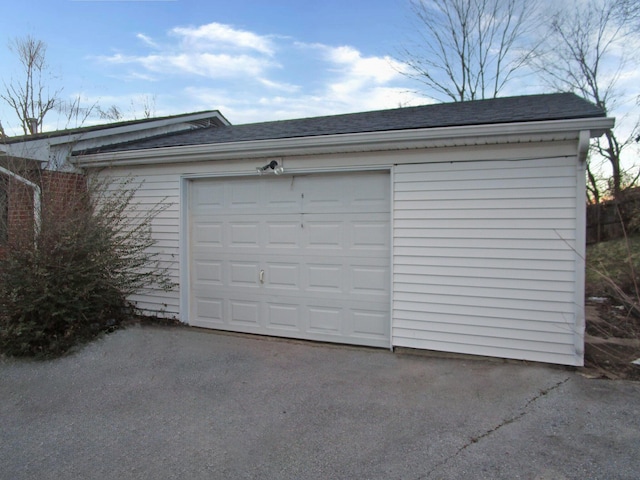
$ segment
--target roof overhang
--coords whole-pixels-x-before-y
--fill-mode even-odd
[[[81,152],[88,149],[142,139],[152,136],[165,134],[175,131],[182,131],[212,123],[218,126],[228,126],[229,122],[217,111],[208,111],[199,113],[183,114],[169,117],[153,118],[142,120],[99,125],[55,132],[50,132],[28,136],[7,138],[0,150],[11,156],[32,159],[47,163],[56,152],[63,152],[64,156],[74,152]]]
[[[121,125],[115,124],[105,124],[103,129],[99,127],[92,129],[87,129],[86,131],[74,132],[66,135],[52,136],[46,139],[50,145],[55,145],[75,143],[81,140],[88,140],[106,137],[111,137],[138,132],[143,132],[155,129],[160,129],[178,124],[193,124],[194,126],[207,119],[211,119],[219,125],[230,125],[228,121],[217,111],[205,112],[179,115],[170,117],[158,118],[151,118],[139,123],[132,122]]]
[[[330,135],[191,145],[103,153],[76,156],[74,162],[77,166],[89,168],[94,167],[148,165],[189,162],[262,158],[284,156],[400,150],[426,148],[436,148],[511,143],[571,140],[578,139],[587,132],[590,138],[599,137],[614,126],[614,118],[600,117],[565,120],[461,126]]]

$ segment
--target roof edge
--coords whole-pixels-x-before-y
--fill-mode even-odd
[[[557,120],[428,128],[301,137],[209,144],[188,145],[82,155],[77,156],[74,162],[77,166],[90,168],[99,167],[153,164],[183,163],[192,161],[248,159],[281,156],[378,151],[435,147],[451,147],[468,145],[481,139],[483,144],[513,142],[525,135],[555,135],[562,133],[589,131],[590,138],[599,137],[614,126],[615,119],[610,117],[596,117],[565,120]]]
[[[219,110],[207,110],[198,112],[185,113],[173,115],[99,124],[82,127],[43,132],[32,135],[9,136],[2,138],[2,143],[8,145],[19,143],[33,142],[44,140],[52,144],[67,143],[73,141],[79,136],[86,138],[110,135],[116,135],[124,131],[133,131],[142,130],[185,122],[191,122],[209,118],[216,118],[221,125],[231,125],[229,121],[225,118]]]

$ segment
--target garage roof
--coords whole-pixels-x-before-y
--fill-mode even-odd
[[[606,111],[572,93],[559,93],[499,98],[464,102],[446,103],[349,114],[235,125],[217,126],[190,131],[166,134],[151,138],[101,148],[83,152],[88,154],[192,145],[217,144],[236,142],[372,132],[419,129],[441,127],[562,120],[605,117]]]

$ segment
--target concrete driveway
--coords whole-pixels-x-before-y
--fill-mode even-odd
[[[640,383],[590,380],[565,369],[534,365],[402,355],[385,351],[225,335],[185,328],[133,327],[110,335],[68,357],[48,362],[0,361],[0,478],[5,479],[357,479],[638,479],[640,475]]]

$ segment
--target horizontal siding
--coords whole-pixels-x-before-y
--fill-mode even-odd
[[[148,250],[155,255],[155,259],[159,261],[162,268],[166,268],[171,279],[176,285],[173,291],[167,292],[157,289],[151,288],[147,291],[133,295],[128,299],[144,314],[163,317],[179,317],[179,290],[178,286],[180,277],[179,256],[179,222],[180,215],[179,194],[180,188],[178,175],[165,175],[157,173],[155,169],[144,169],[144,175],[133,175],[129,170],[113,169],[108,170],[104,173],[114,180],[113,185],[117,185],[118,180],[132,179],[131,188],[137,188],[132,204],[136,210],[145,212],[161,204],[164,208],[154,219],[151,226],[153,239],[156,243]],[[131,216],[135,218],[135,211],[131,211]]]
[[[503,270],[510,270],[514,272],[525,272],[542,270],[550,272],[555,271],[568,271],[573,273],[574,267],[572,262],[560,262],[547,260],[533,259],[527,259],[521,260],[509,258],[466,257],[462,256],[458,257],[422,257],[416,254],[411,255],[394,255],[395,260],[397,265],[441,266],[448,267],[458,267],[482,269],[491,268]]]
[[[560,353],[550,352],[552,351],[541,352],[538,350],[529,350],[525,349],[520,346],[513,347],[506,342],[500,342],[501,346],[499,350],[496,349],[495,344],[487,345],[482,345],[476,342],[471,343],[467,342],[458,343],[448,340],[451,336],[446,338],[433,339],[417,338],[408,338],[403,340],[402,345],[396,345],[401,347],[474,355],[492,357],[499,356],[503,358],[560,364],[567,364],[567,358],[571,356],[571,349],[567,348],[564,352]]]
[[[404,165],[397,166],[394,173],[393,250],[393,344],[397,346],[568,364],[580,363],[575,350],[576,230],[576,169],[574,156],[553,159]]]

